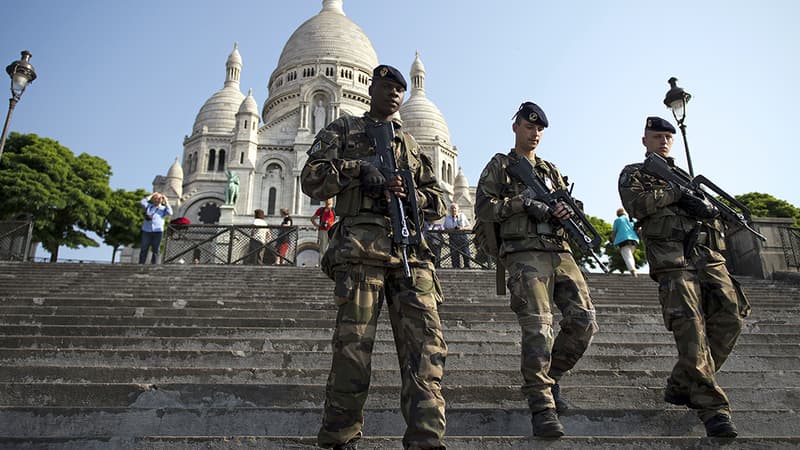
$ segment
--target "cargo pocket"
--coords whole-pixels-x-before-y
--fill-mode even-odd
[[[351,265],[350,271],[335,271],[334,301],[340,309],[339,320],[346,323],[365,324],[371,320],[374,310],[379,304],[383,287],[382,279],[367,278],[363,271],[353,270]]]

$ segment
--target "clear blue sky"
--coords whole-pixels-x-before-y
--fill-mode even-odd
[[[368,34],[381,62],[394,65],[407,74],[417,50],[426,68],[426,93],[445,116],[464,171],[473,186],[492,153],[508,151],[513,142],[510,118],[522,100],[536,101],[551,120],[537,153],[556,163],[575,185],[574,195],[585,202],[587,213],[611,221],[619,202],[615,184],[621,167],[644,157],[640,139],[646,115],[658,115],[673,120],[662,103],[671,75],[693,96],[687,110],[687,131],[695,173],[703,173],[732,194],[766,192],[800,207],[796,135],[800,97],[800,2],[792,0],[635,2],[631,0],[550,2],[529,1],[409,0],[395,3],[358,0],[344,0],[344,12]],[[182,151],[182,143],[204,101],[223,86],[225,61],[236,41],[243,59],[241,86],[245,93],[251,87],[260,107],[267,96],[267,84],[285,42],[299,25],[320,11],[322,0],[212,2],[208,0],[141,0],[137,2],[28,0],[6,7],[0,34],[0,62],[4,67],[28,48],[38,76],[15,110],[10,130],[54,138],[77,154],[84,152],[104,158],[113,166],[112,189],[150,189],[155,174],[163,174]],[[76,250],[61,249],[60,258],[111,259],[109,248]],[[672,153],[685,168],[683,140],[678,136]]]

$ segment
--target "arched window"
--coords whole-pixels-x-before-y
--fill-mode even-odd
[[[224,171],[225,169],[226,157],[226,153],[224,149],[220,149],[219,152],[218,158],[217,171]]]
[[[192,164],[191,167],[190,172],[194,173],[197,169],[197,164],[198,156],[197,152],[194,152],[191,160]]]
[[[244,152],[241,152],[240,155],[240,164],[243,164],[244,160]]]
[[[210,149],[209,151],[208,158],[207,171],[210,172],[214,171],[216,156],[216,150],[214,149]]]
[[[441,174],[441,178],[443,182],[447,182],[447,172],[446,163],[443,163],[442,165]]]
[[[276,196],[277,192],[276,188],[273,187],[269,189],[268,196],[267,215],[275,215],[276,201]]]
[[[448,183],[453,184],[453,172],[452,165],[450,164],[448,164],[447,175],[448,179],[447,180]]]
[[[184,168],[184,172],[188,174],[191,173],[192,161],[192,154],[190,153],[186,155],[186,157],[183,168]]]

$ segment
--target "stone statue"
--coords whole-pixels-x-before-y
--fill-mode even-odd
[[[225,205],[235,205],[238,198],[239,188],[239,176],[235,173],[230,170],[226,170],[225,173],[228,179],[225,191]]]
[[[326,125],[326,111],[324,106],[322,100],[318,100],[317,106],[314,109],[313,115],[314,123],[314,132],[317,133]]]

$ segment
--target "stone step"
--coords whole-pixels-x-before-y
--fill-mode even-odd
[[[321,408],[296,407],[292,408],[184,408],[161,405],[157,401],[151,406],[144,404],[136,408],[8,407],[0,407],[0,436],[77,437],[107,436],[124,437],[155,435],[166,436],[315,436],[321,422]],[[701,437],[705,435],[704,428],[694,412],[684,408],[660,408],[656,409],[610,409],[568,410],[560,416],[569,436],[648,436]],[[530,411],[526,408],[447,408],[447,432],[449,436],[527,436],[531,434]],[[733,417],[741,437],[773,436],[800,437],[800,418],[795,410],[733,410]],[[366,410],[365,436],[401,436],[406,428],[397,406],[391,408]]]
[[[158,300],[151,298],[120,298],[102,297],[98,298],[82,297],[78,298],[56,297],[38,298],[26,297],[0,299],[0,314],[68,314],[72,311],[79,310],[83,313],[87,311],[94,315],[103,315],[132,316],[140,311],[151,316],[176,310],[199,316],[227,315],[242,315],[278,311],[294,314],[307,314],[311,311],[335,311],[336,307],[330,298],[317,302],[306,299],[299,301],[286,301],[285,297],[254,300],[200,300],[193,298],[187,301],[170,300]],[[647,315],[660,316],[661,308],[655,301],[648,305],[632,304],[596,303],[595,308],[599,316],[632,315]],[[440,307],[440,311],[447,314],[466,313],[501,313],[512,314],[507,300],[500,304],[445,302]],[[764,317],[777,317],[786,320],[792,317],[786,313],[800,312],[800,302],[791,302],[783,306],[775,305],[757,305],[747,320],[752,320]]]
[[[306,351],[332,352],[330,339],[215,339],[103,337],[0,336],[0,348],[19,349],[27,349],[115,350],[153,350],[157,351],[176,350],[187,351],[191,350],[266,351],[285,352]],[[593,355],[618,355],[622,356],[639,355],[678,355],[674,344],[665,339],[662,343],[624,342],[593,342],[586,353]],[[447,339],[449,353],[474,353],[519,354],[522,346],[517,342],[465,341]],[[800,343],[768,344],[755,344],[742,342],[736,345],[736,356],[800,356]],[[375,352],[391,352],[395,347],[394,341],[387,339],[376,340]]]
[[[122,449],[152,450],[259,449],[290,449],[294,450],[317,449],[315,437],[230,436],[195,436],[187,437],[149,436],[138,438],[103,437],[92,438],[0,438],[0,444],[10,445],[14,448],[57,448],[61,450],[105,450],[109,448]],[[474,437],[448,435],[446,439],[447,449],[454,450],[526,450],[540,446],[556,450],[588,449],[599,450],[640,450],[644,448],[658,450],[675,450],[716,448],[726,445],[728,441],[714,438],[669,436],[601,436],[597,437],[565,436],[557,440],[518,436]],[[800,438],[786,437],[740,437],[735,440],[735,449],[748,450],[794,450],[800,447]],[[403,448],[401,437],[363,437],[359,442],[359,450],[382,450]]]
[[[330,367],[330,352],[257,352],[204,350],[200,351],[103,350],[43,349],[0,349],[0,365],[66,365],[99,366],[114,364],[123,367],[150,366],[183,367],[228,367],[317,369]],[[607,356],[585,355],[577,365],[582,369],[634,370],[670,370],[675,363],[675,355],[649,356]],[[502,355],[475,353],[448,353],[446,367],[457,369],[500,369],[519,366],[519,355],[514,354]],[[754,356],[738,355],[735,351],[725,364],[724,369],[739,371],[762,370],[800,370],[800,358],[793,356]],[[397,359],[395,353],[375,353],[372,357],[373,368],[389,368],[397,366]]]
[[[223,320],[240,318],[279,317],[283,319],[302,319],[311,316],[317,319],[335,320],[337,311],[333,308],[307,307],[307,305],[298,305],[290,309],[281,309],[266,305],[260,308],[234,308],[227,306],[223,310],[219,305],[215,308],[201,308],[178,301],[174,306],[164,307],[134,307],[112,306],[95,307],[85,306],[24,306],[0,307],[0,317],[12,318],[87,317],[94,321],[110,318],[128,320],[132,318],[168,319],[179,318],[196,318],[205,320],[218,319]],[[516,316],[508,307],[498,310],[472,308],[454,307],[440,307],[440,317],[445,320],[516,322]],[[661,324],[663,320],[659,310],[641,311],[630,311],[623,308],[609,309],[599,306],[597,310],[597,323],[656,323]],[[784,308],[775,308],[771,310],[760,309],[747,318],[748,323],[791,324],[800,326],[800,314],[787,314],[795,311]],[[560,318],[560,312],[554,311],[556,317]]]
[[[0,325],[0,336],[53,336],[65,338],[72,338],[82,336],[99,338],[108,337],[112,339],[125,338],[144,338],[148,337],[168,339],[179,338],[208,339],[261,339],[265,341],[275,339],[314,339],[330,340],[333,333],[332,323],[327,327],[318,327],[312,328],[296,326],[282,328],[278,327],[178,327],[162,326],[152,327],[124,326],[8,325]],[[506,327],[497,327],[493,329],[446,328],[446,340],[451,341],[490,342],[519,342],[521,338],[519,327],[510,324]],[[664,329],[657,331],[636,331],[627,327],[616,327],[603,326],[600,332],[593,338],[593,342],[616,343],[634,342],[649,343],[666,343],[674,341],[672,334]],[[756,330],[746,329],[737,342],[742,343],[764,343],[787,344],[800,342],[800,328],[793,333],[770,333],[760,329]],[[391,339],[392,331],[383,320],[378,326],[377,337],[378,341]],[[619,331],[609,330],[615,327]],[[556,323],[555,330],[559,329]]]
[[[286,408],[299,406],[323,408],[325,396],[325,385],[275,384],[206,384],[200,383],[180,384],[80,383],[33,383],[21,385],[14,383],[0,383],[0,405],[9,405],[35,407],[55,406],[92,407],[148,407],[209,408],[259,407]],[[663,402],[664,388],[655,388],[620,386],[572,386],[565,384],[561,389],[572,409],[612,409],[623,406],[627,409],[656,409],[668,406]],[[479,386],[474,384],[458,385],[447,383],[442,386],[442,393],[450,408],[526,408],[527,404],[518,386],[500,385]],[[800,409],[800,388],[781,388],[724,387],[732,405],[739,409],[759,409],[768,404],[773,409]],[[371,384],[366,409],[395,408],[400,397],[400,387]]]
[[[140,328],[183,327],[199,328],[203,327],[260,328],[283,328],[290,327],[313,328],[331,328],[334,324],[333,318],[301,318],[263,317],[250,318],[242,317],[216,317],[212,318],[200,317],[106,317],[74,315],[70,316],[49,316],[7,315],[0,317],[0,327],[13,330],[13,325],[26,326],[47,326],[58,325],[84,327],[93,326],[126,326],[135,325]],[[511,330],[519,327],[517,320],[482,320],[478,319],[442,318],[442,327],[447,332],[453,329],[490,330]],[[623,321],[611,322],[599,322],[600,332],[644,332],[661,333],[666,331],[662,322],[656,318],[650,318],[647,322],[641,323]],[[752,321],[746,320],[742,333],[795,333],[798,329],[798,324],[790,323],[775,323],[783,321],[774,320]],[[381,325],[388,326],[388,319],[384,316]]]
[[[228,437],[202,436],[182,437],[154,436],[128,439],[111,437],[93,438],[38,438],[0,439],[0,443],[6,442],[28,446],[39,444],[66,450],[89,450],[113,448],[146,450],[254,449],[316,449],[316,438],[269,436],[232,436]],[[709,449],[725,445],[726,441],[712,438],[665,436],[619,436],[577,437],[567,436],[554,440],[516,436],[481,437],[449,436],[445,439],[449,450],[518,450],[541,446],[553,449],[639,450],[646,448],[673,449]],[[740,437],[736,439],[736,448],[744,450],[762,450],[767,448],[777,450],[800,448],[800,438],[782,437]],[[358,448],[364,450],[383,450],[403,447],[401,437],[364,437],[359,442]]]
[[[10,383],[128,383],[157,385],[164,384],[198,383],[205,384],[276,384],[325,385],[330,369],[295,369],[192,367],[142,367],[46,365],[0,366],[0,379]],[[637,387],[662,389],[671,371],[641,370],[579,369],[573,370],[562,379],[562,385],[575,387],[586,386],[606,386]],[[772,388],[782,387],[800,388],[800,370],[752,371],[734,371],[726,368],[717,373],[717,380],[721,386],[745,388],[754,386]],[[516,386],[522,383],[521,373],[517,368],[499,369],[455,369],[448,366],[445,372],[444,383],[449,385]],[[373,385],[396,386],[400,381],[399,370],[395,368],[372,369],[372,381]]]

